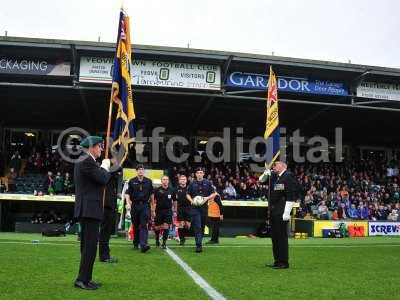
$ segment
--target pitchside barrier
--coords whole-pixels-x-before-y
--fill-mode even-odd
[[[323,237],[323,230],[330,229],[339,229],[340,225],[340,224],[344,224],[348,228],[356,228],[360,227],[364,229],[361,230],[361,235],[364,236],[368,236],[368,221],[358,221],[354,220],[346,221],[337,221],[319,220],[315,220],[314,223],[314,228],[313,237]]]
[[[75,197],[73,196],[60,196],[50,195],[36,196],[28,194],[12,194],[6,193],[4,194],[0,194],[0,201],[24,201],[45,202],[70,202],[74,203],[75,201]]]
[[[323,220],[301,219],[295,219],[294,224],[295,232],[304,232],[313,237],[323,237],[325,232],[329,230],[338,230],[343,223],[350,235],[351,236],[400,236],[400,222],[386,221],[377,221],[355,220]]]
[[[68,196],[62,195],[64,196],[50,195],[36,196],[28,194],[15,194],[5,193],[0,195],[0,201],[23,201],[46,202],[70,202],[75,203],[75,197],[72,195]],[[236,207],[261,207],[268,208],[268,202],[264,200],[258,199],[260,200],[222,200],[223,206]],[[298,208],[299,204],[295,202],[294,208]]]
[[[25,231],[26,226],[30,226],[30,220],[34,212],[41,212],[45,210],[49,211],[52,210],[61,212],[66,216],[72,215],[73,211],[74,196],[59,196],[51,195],[37,196],[25,194],[0,194],[0,231],[15,231],[17,227],[21,230]],[[268,204],[264,199],[252,200],[223,200],[224,212],[224,220],[221,225],[221,236],[232,236],[254,234],[259,226],[265,222]],[[291,222],[291,231],[294,231],[294,222]],[[294,211],[300,206],[297,202],[294,207]],[[158,174],[153,175],[158,176]]]
[[[400,222],[382,221],[346,220],[333,221],[329,220],[293,219],[291,223],[291,231],[296,232],[303,232],[307,233],[309,237],[323,237],[324,230],[330,230],[339,229],[340,225],[344,224],[347,229],[355,230],[358,236],[400,236]],[[50,210],[53,206],[64,210],[70,210],[74,208],[70,206],[75,201],[74,196],[54,196],[50,195],[38,196],[23,194],[0,194],[0,232],[8,228],[5,223],[22,217],[29,218],[36,209],[38,203]],[[268,202],[260,200],[223,200],[225,220],[222,224],[221,234],[232,236],[253,233],[256,227],[265,219]],[[294,209],[298,208],[300,204],[296,203]],[[14,216],[10,218],[10,212]],[[155,173],[156,176],[160,175]]]
[[[380,221],[371,221],[369,222],[368,223],[368,232],[369,236],[400,236],[400,222]]]

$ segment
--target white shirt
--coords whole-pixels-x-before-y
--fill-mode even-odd
[[[88,151],[86,151],[87,154],[93,158],[96,163],[96,158]]]
[[[282,175],[286,170],[287,169],[284,170],[278,174],[278,177],[281,177]]]

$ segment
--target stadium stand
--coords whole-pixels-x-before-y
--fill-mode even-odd
[[[297,217],[301,218],[308,217],[331,220],[345,219],[370,220],[400,220],[400,194],[398,161],[393,160],[388,162],[378,158],[362,160],[358,159],[341,163],[301,164],[289,163],[290,169],[300,182],[299,195],[300,207],[297,212]],[[7,165],[16,169],[21,176],[14,176],[9,171],[2,181],[12,181],[15,186],[12,193],[41,195],[50,194],[58,195],[73,194],[72,165],[65,162],[55,153],[47,150],[40,152],[33,148],[28,157],[21,157],[17,150],[7,161]],[[223,163],[213,164],[209,161],[203,160],[202,164],[206,166],[206,178],[212,181],[218,192],[222,195],[224,200],[266,200],[268,193],[268,186],[258,182],[256,174],[250,170],[248,163]],[[172,166],[165,171],[170,175],[173,186],[177,185],[179,175],[183,174],[187,176],[190,182],[194,177],[194,171],[198,164],[178,165]],[[5,192],[4,186],[0,191]]]

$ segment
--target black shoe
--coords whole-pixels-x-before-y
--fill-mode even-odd
[[[197,246],[195,252],[197,253],[201,253],[202,251],[202,246]]]
[[[182,246],[184,246],[185,242],[185,239],[180,239],[179,245],[180,244]]]
[[[161,247],[162,249],[166,249],[167,248],[165,243],[163,243]]]
[[[98,287],[89,283],[87,284],[83,283],[85,282],[80,281],[76,280],[78,281],[75,281],[74,285],[77,289],[78,288],[86,290],[94,290],[98,289]]]
[[[133,249],[135,250],[139,250],[139,246],[135,244],[134,243]]]
[[[279,263],[275,262],[272,264],[266,264],[266,268],[267,267],[273,268],[277,266],[278,264]]]
[[[114,257],[111,257],[107,259],[100,259],[101,262],[110,263],[117,263],[118,261],[118,259]]]
[[[271,267],[274,269],[288,269],[289,267],[289,265],[287,264],[276,264],[278,265]]]
[[[142,249],[141,247],[141,252],[144,253],[148,251],[148,249],[149,251],[151,247],[148,245],[144,246]]]
[[[88,284],[95,286],[98,288],[99,288],[103,285],[101,283],[97,282],[91,280],[91,282],[90,280]]]
[[[219,242],[218,241],[210,240],[205,243],[207,244],[218,244]]]
[[[159,240],[156,240],[156,244],[155,244],[157,248],[160,247],[160,243]]]

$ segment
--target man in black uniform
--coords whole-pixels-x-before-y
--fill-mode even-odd
[[[196,253],[202,253],[202,242],[204,230],[207,214],[207,202],[213,199],[217,194],[214,189],[211,182],[204,178],[204,171],[201,167],[197,168],[195,173],[196,179],[191,182],[188,188],[187,198],[193,205],[193,199],[197,196],[202,196],[204,201],[203,205],[199,206],[192,205],[191,212],[191,217],[192,225],[194,230],[196,246]]]
[[[179,185],[176,189],[175,193],[177,202],[177,219],[179,223],[178,233],[180,241],[180,245],[185,245],[185,237],[190,229],[191,223],[190,213],[191,207],[191,202],[187,198],[187,177],[184,175],[180,175],[178,181],[179,179]]]
[[[111,177],[106,187],[106,191],[104,205],[104,210],[103,219],[100,226],[99,247],[99,258],[101,262],[114,263],[118,262],[116,258],[111,256],[110,255],[109,241],[112,233],[114,232],[116,224],[116,213],[117,197],[118,179],[121,174],[120,169],[116,171],[111,173]]]
[[[131,213],[132,221],[135,231],[135,235],[133,243],[134,249],[138,249],[140,243],[141,252],[143,253],[147,252],[150,248],[148,244],[148,224],[150,217],[150,202],[152,202],[153,194],[153,188],[152,181],[148,178],[144,176],[144,169],[143,165],[138,165],[136,169],[137,171],[137,176],[129,180],[128,184],[128,188],[126,192],[126,199],[128,204],[128,208],[132,209]]]
[[[101,285],[92,281],[92,273],[96,255],[99,231],[99,224],[103,217],[103,203],[102,203],[104,188],[110,178],[109,170],[111,164],[109,159],[104,159],[100,167],[95,160],[100,157],[103,149],[103,142],[101,137],[94,136],[90,136],[82,140],[81,146],[87,149],[82,160],[76,163],[74,169],[75,191],[75,197],[74,218],[79,220],[81,228],[81,239],[80,243],[81,255],[79,273],[75,283],[75,287],[88,290],[95,290]]]
[[[260,181],[265,181],[271,175],[270,195],[269,204],[272,245],[273,249],[274,263],[269,266],[275,269],[284,269],[289,268],[288,253],[288,222],[290,218],[290,214],[296,198],[298,185],[292,174],[287,171],[287,165],[282,162],[276,162],[273,166],[273,175],[270,170],[266,170],[260,177]]]
[[[155,233],[156,247],[159,247],[159,240],[160,230],[163,229],[162,245],[162,249],[166,249],[166,242],[168,238],[169,229],[172,224],[173,216],[173,210],[176,214],[176,201],[175,194],[172,188],[169,187],[169,176],[163,176],[161,180],[161,186],[156,189],[154,193],[154,196],[151,208],[152,212],[152,216],[154,216],[155,229],[154,231]]]

